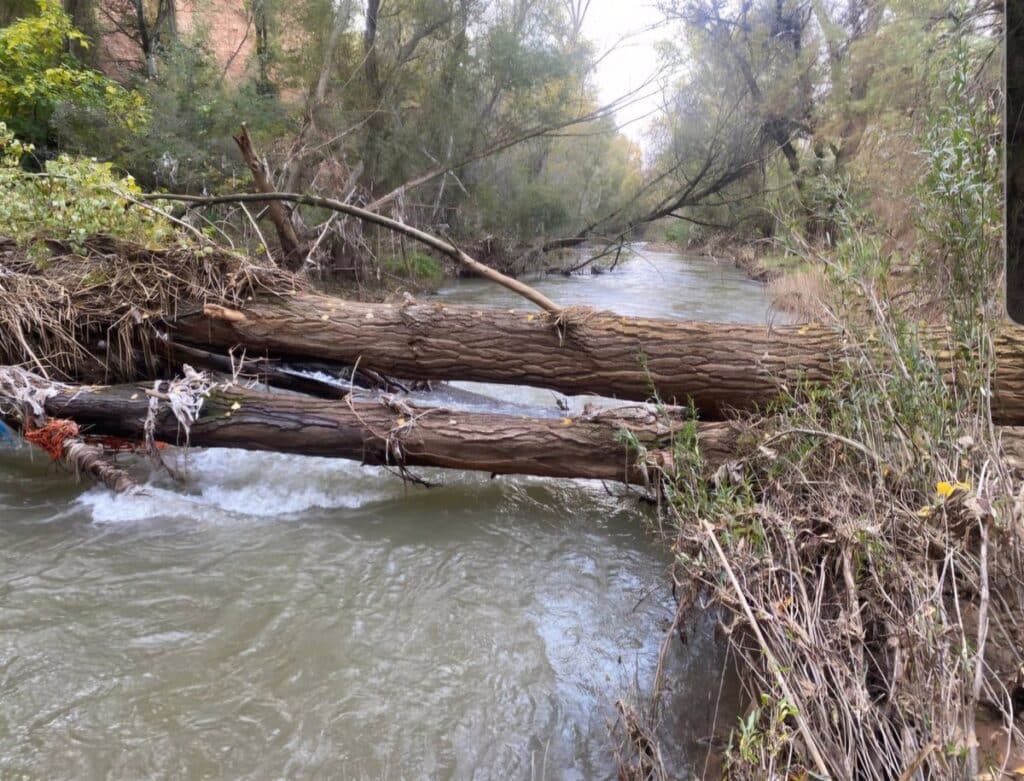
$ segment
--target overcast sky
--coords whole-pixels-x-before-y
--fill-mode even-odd
[[[583,27],[584,35],[595,44],[600,54],[618,45],[598,66],[595,79],[603,103],[608,103],[644,83],[659,67],[655,44],[670,33],[664,28],[643,32],[662,21],[662,16],[656,9],[654,0],[592,0]],[[660,102],[660,95],[656,94],[619,112],[617,116],[620,123],[629,123],[622,130],[633,140],[641,142],[646,120],[630,122],[657,108]]]

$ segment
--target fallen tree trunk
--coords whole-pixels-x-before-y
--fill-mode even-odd
[[[762,408],[779,398],[782,388],[794,393],[800,386],[827,383],[841,362],[844,343],[837,331],[818,325],[772,327],[631,317],[577,308],[564,309],[560,315],[431,303],[365,304],[321,295],[301,294],[285,299],[255,301],[241,312],[213,306],[170,322],[175,339],[194,344],[244,347],[251,352],[283,359],[322,359],[353,364],[403,378],[466,380],[538,386],[570,394],[589,393],[634,400],[648,400],[654,391],[667,403],[695,405],[705,419],[721,418],[733,411]],[[1024,328],[1006,327],[995,337],[998,365],[992,380],[994,417],[997,423],[1024,423]],[[946,372],[954,371],[954,358],[936,334],[936,358]]]
[[[671,436],[683,423],[643,406],[604,410],[579,417],[550,419],[473,413],[437,408],[414,407],[389,395],[370,400],[329,401],[288,394],[255,392],[235,386],[215,389],[208,394],[187,436],[167,401],[161,400],[154,421],[153,438],[173,444],[237,448],[351,459],[374,465],[440,467],[493,473],[610,480],[644,484],[655,481],[650,467],[669,467]],[[47,416],[74,420],[85,432],[142,441],[152,394],[136,386],[78,387],[52,385],[43,403]],[[699,425],[698,435],[706,461],[711,465],[725,460],[734,450],[737,429],[729,423],[708,423]],[[623,431],[643,449],[627,446]]]
[[[25,439],[46,452],[54,460],[62,463],[80,475],[85,474],[117,493],[129,493],[141,490],[133,478],[124,470],[107,460],[102,448],[84,441],[75,421],[55,419],[48,420],[42,403],[49,392],[48,383],[22,370],[0,367],[0,424],[7,421],[19,427]],[[0,425],[0,433],[7,430]]]

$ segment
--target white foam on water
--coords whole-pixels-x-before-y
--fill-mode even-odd
[[[76,498],[75,504],[82,506],[88,510],[93,521],[99,523],[117,523],[161,519],[184,519],[202,518],[207,515],[207,509],[202,503],[190,497],[154,486],[146,486],[144,492],[131,494],[117,494],[101,486],[95,486]]]
[[[194,518],[213,522],[250,517],[291,516],[312,509],[357,508],[395,495],[402,490],[401,483],[373,468],[361,466],[351,461],[226,449],[208,449],[178,453],[169,457],[169,463],[186,478],[184,484],[175,483],[164,473],[154,472],[142,494],[116,495],[100,487],[90,489],[77,500],[87,507],[96,522],[113,522],[165,518]]]
[[[217,449],[190,453],[185,462],[185,470],[189,478],[189,484],[197,490],[202,501],[233,513],[252,516],[274,516],[298,513],[314,508],[356,508],[387,497],[400,490],[400,484],[380,475],[379,470],[365,467],[351,461],[270,453]]]

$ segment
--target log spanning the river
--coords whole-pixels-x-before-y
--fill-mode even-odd
[[[619,407],[574,417],[546,419],[413,406],[396,397],[383,395],[372,399],[333,401],[282,393],[264,393],[233,386],[209,391],[196,421],[192,423],[188,440],[192,446],[225,447],[351,459],[374,465],[438,467],[506,474],[598,479],[643,484],[657,480],[650,468],[671,466],[671,438],[683,421],[646,406]],[[49,417],[74,420],[84,433],[142,440],[152,395],[139,386],[84,387],[53,385],[53,393],[42,402]],[[710,465],[722,462],[735,450],[736,430],[730,423],[701,423],[697,432],[705,459]],[[166,401],[160,401],[153,437],[174,444],[185,444],[185,433]],[[643,456],[626,445],[622,432],[629,432],[646,452]]]
[[[694,404],[706,419],[725,418],[731,411],[760,409],[779,397],[781,387],[793,392],[802,385],[828,382],[842,359],[843,337],[834,330],[817,324],[774,327],[630,317],[578,308],[565,309],[559,317],[546,313],[434,303],[368,304],[319,295],[305,294],[282,299],[254,301],[241,312],[212,305],[171,322],[174,339],[198,345],[242,346],[251,352],[286,359],[322,359],[354,364],[398,377],[433,380],[452,379],[530,385],[572,394],[588,393],[642,401],[656,393],[668,403]],[[998,363],[993,380],[993,411],[997,423],[1024,423],[1024,329],[1007,327],[995,338]],[[946,372],[953,372],[953,357],[936,334],[936,357]]]

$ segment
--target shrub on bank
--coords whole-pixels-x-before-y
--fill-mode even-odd
[[[135,201],[141,190],[131,176],[118,176],[111,164],[99,162],[94,159],[62,155],[45,163],[42,172],[27,171],[21,166],[22,159],[33,152],[32,146],[18,141],[4,123],[0,121],[0,225],[4,234],[24,245],[45,241],[65,241],[77,247],[89,237],[102,234],[147,245],[168,242],[174,238],[171,224],[163,215]],[[37,248],[45,255],[45,246]]]
[[[829,277],[828,313],[848,345],[833,382],[825,388],[780,388],[782,402],[774,414],[749,424],[741,456],[709,479],[694,429],[681,432],[675,445],[674,470],[664,476],[668,510],[676,522],[674,544],[681,581],[690,585],[680,602],[680,615],[710,596],[722,612],[730,646],[742,661],[750,708],[729,736],[727,771],[733,778],[970,778],[1024,765],[1021,712],[1024,707],[1024,529],[1019,496],[1020,478],[991,419],[992,331],[1002,327],[999,282],[1002,253],[998,113],[970,88],[971,59],[962,42],[953,42],[941,71],[948,100],[919,142],[926,169],[918,195],[919,249],[912,258],[895,258],[854,199],[838,196],[829,208],[838,239],[826,253],[802,248]],[[920,325],[920,300],[943,301],[942,329]],[[941,371],[933,356],[940,351],[954,358],[954,371]],[[917,271],[911,278],[895,278],[894,269],[905,264]]]

